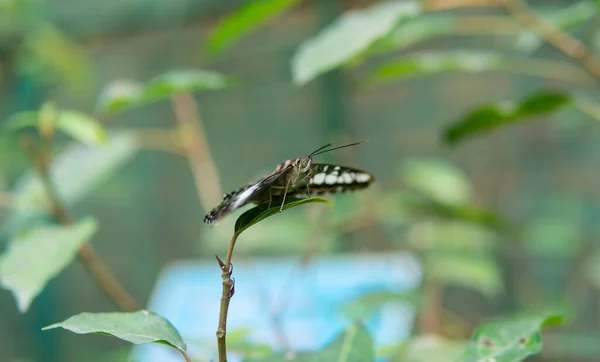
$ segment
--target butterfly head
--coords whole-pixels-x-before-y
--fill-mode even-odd
[[[308,171],[310,168],[312,161],[312,157],[303,157],[298,159],[298,164],[297,166],[301,173],[302,172],[308,172]]]

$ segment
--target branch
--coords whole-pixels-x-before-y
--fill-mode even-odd
[[[230,300],[234,293],[234,282],[231,277],[233,269],[232,270],[231,260],[235,243],[240,233],[235,232],[231,240],[224,264],[218,257],[217,257],[222,273],[223,287],[220,307],[219,322],[218,328],[216,333],[218,348],[219,362],[227,362],[226,343],[226,333],[227,317]]]
[[[79,249],[78,254],[79,260],[82,262],[97,284],[107,296],[111,300],[121,308],[126,311],[134,311],[140,309],[133,298],[120,284],[111,273],[107,266],[96,253],[90,244],[87,242]],[[55,186],[50,178],[49,171],[49,166],[50,154],[43,154],[38,151],[32,138],[23,135],[21,140],[24,148],[32,163],[35,167],[48,196],[50,202],[52,215],[63,225],[69,225],[73,223],[73,218],[61,201]],[[45,148],[46,152],[50,152],[49,148]]]
[[[548,43],[569,57],[581,64],[591,75],[600,80],[600,64],[591,51],[581,42],[577,39],[572,37],[547,21],[533,10],[522,0],[497,0],[514,18],[520,25],[534,32]]]
[[[188,93],[184,93],[172,96],[172,107],[174,111],[178,125],[183,148],[193,173],[201,204],[205,210],[210,210],[213,205],[218,204],[221,200],[222,193],[218,171],[214,163],[205,135],[198,107],[192,96]]]

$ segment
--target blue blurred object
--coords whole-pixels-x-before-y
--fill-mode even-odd
[[[234,259],[235,294],[231,300],[228,318],[228,334],[230,338],[238,331],[247,330],[247,341],[252,344],[267,345],[279,352],[286,343],[292,351],[308,351],[321,348],[353,322],[342,313],[342,307],[347,303],[366,294],[376,292],[406,292],[418,286],[422,277],[417,259],[406,253],[387,253],[382,254],[358,254],[315,257],[307,264],[302,264],[300,257],[262,258],[244,260]],[[192,262],[178,262],[165,268],[159,278],[149,304],[149,309],[167,318],[180,332],[187,344],[190,355],[195,359],[216,361],[216,337],[221,291],[221,272],[215,260]],[[398,343],[409,334],[414,316],[410,306],[397,303],[386,305],[363,321],[373,337],[376,348]],[[180,362],[183,358],[167,346],[153,345],[136,346],[134,360],[146,362]],[[228,358],[230,362],[242,361],[242,356],[230,352]],[[228,349],[235,346],[228,340]]]

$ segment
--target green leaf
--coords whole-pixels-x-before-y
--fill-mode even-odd
[[[416,159],[404,162],[400,171],[402,180],[408,188],[438,202],[450,205],[462,205],[468,202],[471,194],[471,186],[465,174],[459,169],[453,165],[442,161],[422,159]]]
[[[50,169],[50,177],[64,203],[69,207],[73,206],[95,189],[125,163],[131,159],[137,150],[137,141],[133,134],[125,132],[111,134],[105,144],[92,148],[79,144],[72,144],[54,159]],[[37,175],[33,172],[29,172],[20,178],[11,192],[16,195],[15,208],[10,210],[2,227],[2,231],[12,235],[30,225],[31,221],[44,216],[49,213],[51,208],[45,188]]]
[[[211,32],[206,47],[207,52],[211,55],[215,55],[224,51],[229,48],[236,42],[250,32],[276,17],[296,4],[301,0],[255,0],[249,2],[245,5],[228,16],[215,28]]]
[[[366,74],[364,82],[370,86],[379,85],[420,76],[454,72],[463,72],[473,74],[495,71],[502,71],[551,79],[586,84],[590,82],[589,76],[579,69],[558,61],[534,58],[510,58],[500,53],[457,50],[444,52],[434,51],[416,53],[386,62]]]
[[[107,138],[107,134],[103,127],[92,117],[84,113],[72,110],[63,110],[58,115],[56,127],[60,130],[69,135],[74,139],[84,144],[96,145],[106,142]]]
[[[364,362],[375,361],[375,354],[372,339],[368,332],[362,324],[354,324],[345,330],[323,349],[317,352],[301,353],[296,354],[295,358],[290,359],[286,356],[274,356],[266,358],[250,359],[244,360],[247,362],[277,362],[284,361],[305,362]]]
[[[4,126],[5,131],[12,132],[19,131],[25,128],[32,127],[37,128],[43,134],[45,128],[57,128],[81,143],[93,145],[100,144],[106,141],[107,135],[103,127],[91,116],[81,112],[73,110],[57,110],[48,102],[44,108],[40,111],[27,111],[19,112],[11,116],[6,122]]]
[[[168,98],[179,93],[223,89],[232,86],[234,83],[231,79],[219,73],[209,71],[200,69],[183,69],[167,72],[152,79],[145,84],[141,84],[119,81],[113,83],[105,90],[99,99],[97,107],[98,111],[107,114],[112,114],[125,109],[137,107]]]
[[[498,214],[490,210],[471,205],[456,205],[448,204],[432,200],[417,198],[405,202],[408,209],[412,215],[417,215],[427,217],[434,217],[455,220],[467,221],[482,225],[498,231],[505,229],[508,225]]]
[[[22,313],[26,312],[31,303],[44,288],[47,282],[59,274],[73,259],[82,245],[91,238],[97,229],[97,222],[92,218],[87,218],[71,226],[38,226],[19,235],[10,241],[7,251],[0,255],[0,284],[11,291],[15,297],[19,309]]]
[[[418,290],[411,290],[403,292],[381,291],[367,293],[355,299],[348,302],[342,306],[342,313],[348,318],[352,320],[363,320],[369,317],[375,312],[387,305],[392,304],[407,304],[415,306],[419,304],[421,297],[421,292]]]
[[[144,310],[135,312],[123,313],[83,313],[73,316],[62,322],[58,323],[42,328],[42,330],[47,330],[57,328],[63,328],[68,330],[77,334],[88,334],[93,333],[97,334],[110,335],[134,344],[157,343],[165,344],[178,350],[182,355],[187,356],[186,352],[187,348],[179,333],[169,321],[155,313]]]
[[[266,203],[261,204],[241,214],[236,221],[234,228],[234,232],[239,235],[245,230],[254,225],[274,215],[279,214],[281,205],[280,203],[281,199],[274,199],[271,203],[271,207]],[[324,203],[332,206],[331,202],[325,198],[315,197],[300,199],[292,198],[287,198],[282,210],[285,210],[305,204],[310,203]]]
[[[568,104],[571,100],[569,96],[563,93],[547,91],[540,91],[529,96],[518,103],[505,103],[497,105],[485,105],[475,109],[461,119],[455,122],[447,128],[444,134],[445,141],[452,144],[472,136],[493,130],[506,124],[515,123],[524,119],[549,113],[556,111]]]
[[[412,338],[398,347],[398,346],[389,353],[384,353],[391,356],[390,361],[415,362],[443,362],[454,361],[461,356],[464,350],[465,343],[446,339],[437,335],[426,334],[417,336]],[[386,348],[388,351],[390,348]]]
[[[478,253],[438,252],[435,251],[428,254],[425,261],[424,269],[427,277],[449,284],[460,286],[472,290],[477,291],[490,298],[496,297],[503,292],[503,281],[501,271],[495,260],[490,256],[484,254]]]
[[[333,23],[321,31],[318,35],[302,44],[295,54],[292,61],[292,71],[295,84],[300,85],[308,83],[319,75],[344,64],[364,50],[376,40],[390,32],[401,20],[415,17],[421,13],[421,6],[419,1],[407,1],[401,2],[389,1],[378,4],[366,9],[348,11]]]
[[[528,356],[539,353],[542,347],[542,339],[541,330],[547,326],[561,323],[562,316],[556,315],[541,317],[529,317],[489,322],[481,325],[477,328],[470,340],[464,353],[459,362],[487,362],[491,361],[506,362],[518,362],[523,360]]]

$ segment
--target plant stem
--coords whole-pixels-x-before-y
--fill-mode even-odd
[[[182,93],[172,97],[172,106],[178,126],[180,139],[183,149],[191,168],[194,178],[200,201],[205,210],[210,210],[213,205],[218,204],[221,200],[222,193],[219,175],[211,154],[205,134],[199,108],[191,94],[187,93]]]
[[[581,42],[577,39],[572,37],[550,23],[540,16],[522,0],[498,0],[502,5],[514,18],[520,25],[534,32],[548,43],[563,53],[579,63],[592,75],[600,81],[600,64],[591,51]]]
[[[231,290],[234,284],[231,278],[231,260],[235,244],[239,235],[236,231],[231,239],[225,261],[221,266],[222,274],[222,284],[223,284],[218,327],[216,334],[217,338],[219,362],[227,362],[226,343],[226,333],[227,317],[230,300],[232,296]]]
[[[117,306],[126,311],[134,311],[140,309],[133,298],[124,288],[112,274],[106,265],[98,255],[90,244],[87,242],[78,250],[78,257],[95,281],[108,298],[114,302]],[[34,166],[35,166],[46,192],[51,205],[51,213],[62,225],[69,225],[73,223],[73,218],[61,201],[56,188],[49,175],[49,166],[50,154],[39,153],[32,138],[24,136],[20,139],[24,148]],[[45,147],[44,152],[51,152],[50,148]]]

